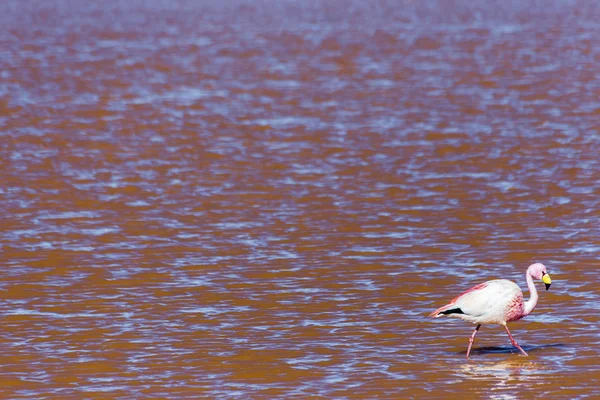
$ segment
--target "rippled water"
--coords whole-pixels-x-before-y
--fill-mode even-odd
[[[0,171],[1,337],[0,393],[3,398],[307,398],[430,398],[466,396],[485,398],[584,398],[598,395],[598,317],[600,170],[600,7],[589,1],[538,2],[434,1],[413,2],[171,1],[42,2],[14,0],[0,4]],[[426,315],[475,283],[499,277],[514,279],[525,290],[524,270],[533,261],[545,262],[554,282],[532,315],[510,327],[530,357],[519,356],[500,327],[483,326],[469,362],[463,358],[472,326],[461,321],[431,321]]]

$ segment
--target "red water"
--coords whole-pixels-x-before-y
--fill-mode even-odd
[[[598,322],[600,167],[600,6],[586,1],[425,1],[421,2],[293,1],[14,1],[0,3],[0,252],[1,256],[0,396],[4,398],[458,398],[589,398],[598,394]],[[533,260],[545,263],[554,281],[533,314],[510,328],[530,357],[520,356],[500,327],[484,326],[478,336],[469,363],[464,358],[471,325],[458,321],[431,321],[426,315],[472,285],[492,278],[512,278],[525,290],[524,270]]]

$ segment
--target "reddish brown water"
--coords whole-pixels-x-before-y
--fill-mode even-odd
[[[0,3],[0,179],[1,325],[0,397],[7,398],[437,398],[581,398],[598,395],[600,242],[600,6],[587,1],[507,2],[467,1],[380,2],[340,1],[299,2],[285,1],[13,1]],[[500,277],[516,280],[525,289],[524,270],[533,261],[545,262],[555,282],[531,316],[512,325],[512,332],[531,357],[519,356],[500,327],[483,326],[469,363],[464,358],[471,326],[461,321],[427,319],[427,314],[475,283]]]

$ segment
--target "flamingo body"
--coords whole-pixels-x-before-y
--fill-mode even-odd
[[[531,298],[524,302],[522,290],[514,282],[504,279],[491,280],[475,286],[455,298],[448,304],[432,312],[430,316],[434,318],[445,316],[459,318],[478,325],[470,338],[467,354],[468,359],[472,344],[475,336],[482,324],[496,324],[503,325],[513,345],[519,349],[523,355],[528,355],[513,338],[506,324],[520,319],[532,312],[538,302],[538,294],[532,278],[542,279],[546,286],[546,291],[550,287],[551,281],[544,265],[540,263],[534,263],[527,269],[526,278]]]
[[[523,317],[524,304],[522,291],[514,282],[503,279],[489,281],[478,285],[468,290],[454,299],[447,305],[433,312],[431,316],[435,318],[446,316],[459,318],[469,322],[480,324],[502,324],[517,320]]]

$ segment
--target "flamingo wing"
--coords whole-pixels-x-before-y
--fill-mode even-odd
[[[459,296],[456,300],[455,303],[463,312],[466,315],[477,318],[482,317],[494,310],[499,304],[498,300],[502,298],[502,287],[493,283],[495,281],[491,281],[484,284],[478,285]]]
[[[438,316],[447,315],[457,317],[475,323],[501,323],[507,319],[506,311],[508,305],[514,297],[521,293],[517,285],[510,281],[506,280],[493,280],[475,286],[453,299],[451,303],[435,311],[431,316]]]

